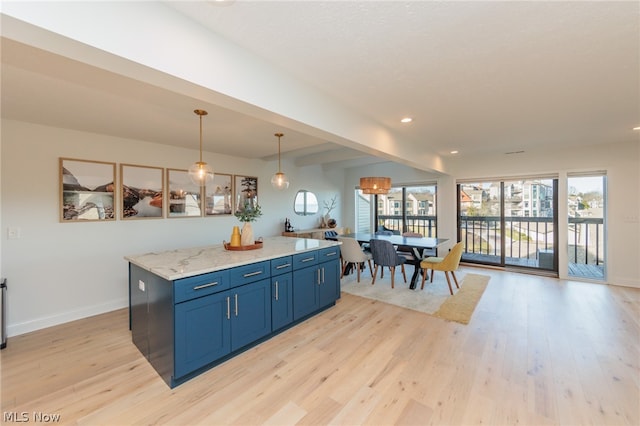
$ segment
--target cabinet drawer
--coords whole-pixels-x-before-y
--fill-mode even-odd
[[[287,273],[292,271],[292,256],[287,256],[271,260],[271,276],[281,275],[282,274]]]
[[[292,260],[294,270],[318,264],[318,250],[296,254],[292,256]]]
[[[229,269],[230,275],[231,287],[235,287],[270,277],[270,267],[271,269],[270,261],[264,261],[253,264]]]
[[[340,251],[339,246],[335,246],[333,247],[325,248],[320,250],[319,257],[319,262],[324,262],[340,258]]]
[[[228,270],[224,270],[177,280],[174,283],[174,299],[175,303],[179,303],[188,300],[215,293],[230,288],[230,282]]]

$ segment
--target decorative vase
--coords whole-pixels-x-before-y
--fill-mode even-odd
[[[245,222],[242,228],[241,239],[241,245],[246,246],[255,244],[255,241],[252,226],[250,222]]]
[[[238,226],[234,226],[233,229],[230,240],[230,246],[236,247],[241,245],[241,236],[240,231]]]

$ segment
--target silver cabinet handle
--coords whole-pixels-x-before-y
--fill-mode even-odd
[[[285,264],[277,266],[276,265],[276,269],[282,269],[288,267],[289,267],[292,265],[289,263]]]
[[[326,282],[325,281],[325,269],[326,268],[322,267],[322,283]]]
[[[320,277],[320,273],[321,275],[320,269],[317,269],[317,284],[319,285],[321,284]]]
[[[230,317],[230,297],[225,298],[227,299],[227,318],[229,321]]]
[[[237,318],[238,314],[238,295],[236,294],[234,295],[235,299],[235,315]]]
[[[248,273],[243,275],[243,277],[246,277],[244,278],[255,276],[263,273],[263,271],[255,271],[257,272]]]
[[[275,300],[277,301],[279,300],[278,289],[279,285],[278,287],[278,281],[276,281],[275,284]]]
[[[211,283],[205,284],[193,287],[193,290],[198,290],[203,289],[205,288],[214,286],[220,284],[217,282],[213,282]]]
[[[316,260],[315,259],[314,257],[310,257],[310,258],[303,259],[299,262],[304,263],[310,261]]]
[[[327,257],[337,255],[337,252],[329,252],[331,253],[327,253],[325,256]]]

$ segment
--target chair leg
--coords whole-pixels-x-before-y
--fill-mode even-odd
[[[360,268],[361,264],[359,263],[353,265],[357,266],[356,267],[357,271],[357,281],[359,284],[360,280]]]
[[[451,284],[449,276],[448,271],[445,271],[445,274],[446,278],[450,291],[451,295],[453,295],[452,287]]]
[[[422,271],[421,289],[421,290],[424,289],[424,286],[427,274],[428,274],[428,270],[425,268],[423,268]]]
[[[454,279],[455,284],[458,289],[460,288],[459,285],[457,278],[455,275],[454,271],[451,271],[451,273]]]
[[[343,278],[346,271],[346,269],[348,265],[348,263],[344,262],[343,261],[343,265],[341,273],[341,278]]]
[[[434,271],[436,270],[432,269],[431,272],[431,274],[430,281],[433,282],[434,276]]]
[[[368,264],[371,275],[373,276],[373,272],[372,268],[371,261],[372,260],[368,259]]]
[[[393,267],[390,267],[391,271],[391,284],[392,290],[394,287],[394,280],[395,270],[395,266],[391,266]]]
[[[405,270],[404,264],[401,264],[401,269],[405,284],[406,282],[407,284],[407,280]]]
[[[375,283],[377,273],[378,269],[378,265],[376,264],[375,263],[374,273],[372,275],[372,283],[370,284],[374,285]]]

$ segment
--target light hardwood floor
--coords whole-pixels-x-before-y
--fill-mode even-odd
[[[169,389],[131,342],[126,309],[11,338],[1,356],[3,423],[8,424],[6,412],[25,413],[33,421],[35,413],[60,414],[60,424],[105,425],[151,424],[196,425],[241,424],[307,425],[318,424],[407,424],[576,425],[581,424],[640,425],[640,290],[465,267],[459,277],[469,272],[491,275],[491,279],[469,325],[447,322],[425,314],[344,294],[336,306],[174,389]],[[387,275],[375,285],[389,285]],[[365,272],[361,285],[370,285]]]

